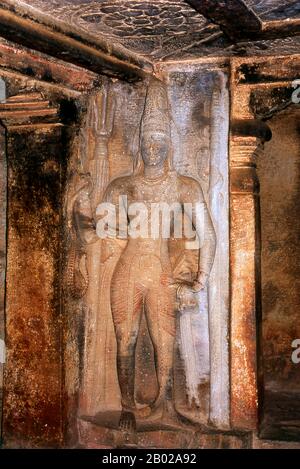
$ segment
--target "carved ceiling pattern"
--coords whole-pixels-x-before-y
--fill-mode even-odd
[[[208,25],[208,21],[185,3],[179,0],[157,0],[153,2],[130,0],[105,0],[100,3],[98,2],[89,3],[79,9],[75,5],[71,7],[65,7],[65,13],[62,9],[57,13],[67,15],[73,23],[89,31],[93,30],[97,31],[101,30],[104,34],[124,38],[130,38],[134,36],[140,38],[155,37],[190,34],[199,30]]]
[[[24,0],[20,2],[16,0],[6,0],[9,4],[21,6],[25,13],[32,17],[45,16],[54,26],[64,22],[75,36],[88,33],[90,38],[96,42],[101,35],[137,54],[153,60],[189,58],[195,56],[228,54],[233,46],[231,41],[223,35],[219,27],[208,20],[193,8],[184,0]],[[262,20],[284,19],[288,17],[293,18],[299,14],[300,5],[298,0],[244,0]],[[249,51],[255,48],[261,51],[271,48],[274,42],[262,40],[248,45]],[[298,41],[293,39],[288,45],[292,53],[298,46]]]
[[[191,7],[183,0],[100,0],[96,1],[72,0],[64,0],[60,1],[52,0],[30,0],[25,3],[38,9],[44,13],[53,15],[54,18],[67,23],[76,31],[83,31],[95,36],[100,33],[117,41],[129,49],[141,54],[159,59],[198,44],[213,42],[222,35],[218,26],[214,25]]]

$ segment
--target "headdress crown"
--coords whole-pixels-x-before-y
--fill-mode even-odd
[[[142,120],[142,131],[147,131],[160,132],[170,136],[170,121],[169,106],[168,99],[167,90],[164,84],[153,78],[149,83],[147,91],[145,105]]]

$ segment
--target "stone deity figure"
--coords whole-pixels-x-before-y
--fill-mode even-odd
[[[194,179],[178,174],[172,167],[171,121],[167,94],[165,86],[156,79],[149,83],[140,130],[140,150],[133,174],[115,179],[108,186],[104,196],[104,201],[116,207],[116,211],[126,213],[126,221],[129,232],[125,247],[114,270],[111,285],[111,308],[117,343],[117,370],[120,389],[122,410],[120,420],[120,429],[134,428],[138,417],[168,425],[179,425],[180,417],[175,408],[173,378],[174,347],[176,331],[176,296],[183,302],[205,287],[213,264],[215,252],[215,234],[211,218],[208,211],[200,184]],[[163,234],[163,230],[159,229],[155,236],[151,236],[151,224],[150,215],[153,204],[167,204],[167,206],[181,207],[189,203],[193,208],[190,213],[191,222],[201,240],[197,277],[191,282],[177,281],[172,271],[169,249],[169,239]],[[154,402],[141,409],[136,407],[135,396],[135,351],[143,313],[145,317],[154,352],[158,391]],[[134,220],[129,208],[133,204],[142,204],[146,207],[148,235],[130,236],[130,227]],[[202,232],[198,234],[195,205],[200,203],[204,207]],[[124,239],[124,227],[113,226],[117,238]],[[171,230],[174,229],[175,213],[171,223]],[[96,238],[88,235],[89,242]]]

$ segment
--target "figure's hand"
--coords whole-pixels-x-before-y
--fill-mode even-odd
[[[204,289],[207,283],[208,277],[207,273],[201,272],[199,276],[194,282],[192,286],[192,288],[194,292],[198,292]]]
[[[205,285],[204,285],[199,281],[197,280],[193,282],[192,288],[193,292],[198,293],[196,292],[200,292],[203,289]]]
[[[196,308],[198,305],[198,300],[192,285],[187,285],[189,284],[181,283],[177,288],[177,296],[178,308],[180,311],[184,311],[185,309]]]

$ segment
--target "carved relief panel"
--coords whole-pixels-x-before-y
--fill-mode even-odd
[[[70,168],[70,187],[66,202],[66,212],[68,231],[65,282],[67,321],[65,342],[66,364],[66,389],[70,400],[69,419],[77,420],[81,441],[91,441],[91,431],[107,428],[133,433],[151,430],[186,430],[195,424],[225,428],[229,425],[227,336],[228,320],[228,247],[227,152],[225,143],[228,136],[228,103],[225,74],[196,66],[185,72],[175,69],[163,73],[164,79],[135,85],[107,82],[90,99],[85,123],[74,144],[74,152]],[[150,230],[149,214],[155,204],[172,205],[170,236],[142,236],[142,221]],[[191,213],[181,212],[183,224],[191,221],[194,237],[174,235],[179,215],[177,208],[191,203]],[[99,208],[101,202],[117,208],[118,222],[111,222]],[[197,215],[193,204],[202,210],[202,226],[198,231]],[[109,234],[103,240],[99,234],[99,226],[104,226]],[[137,213],[131,210],[134,204],[139,204]],[[133,226],[139,233],[130,237]],[[124,225],[129,231],[129,237],[124,235]],[[141,203],[148,213],[145,219],[143,212]]]

